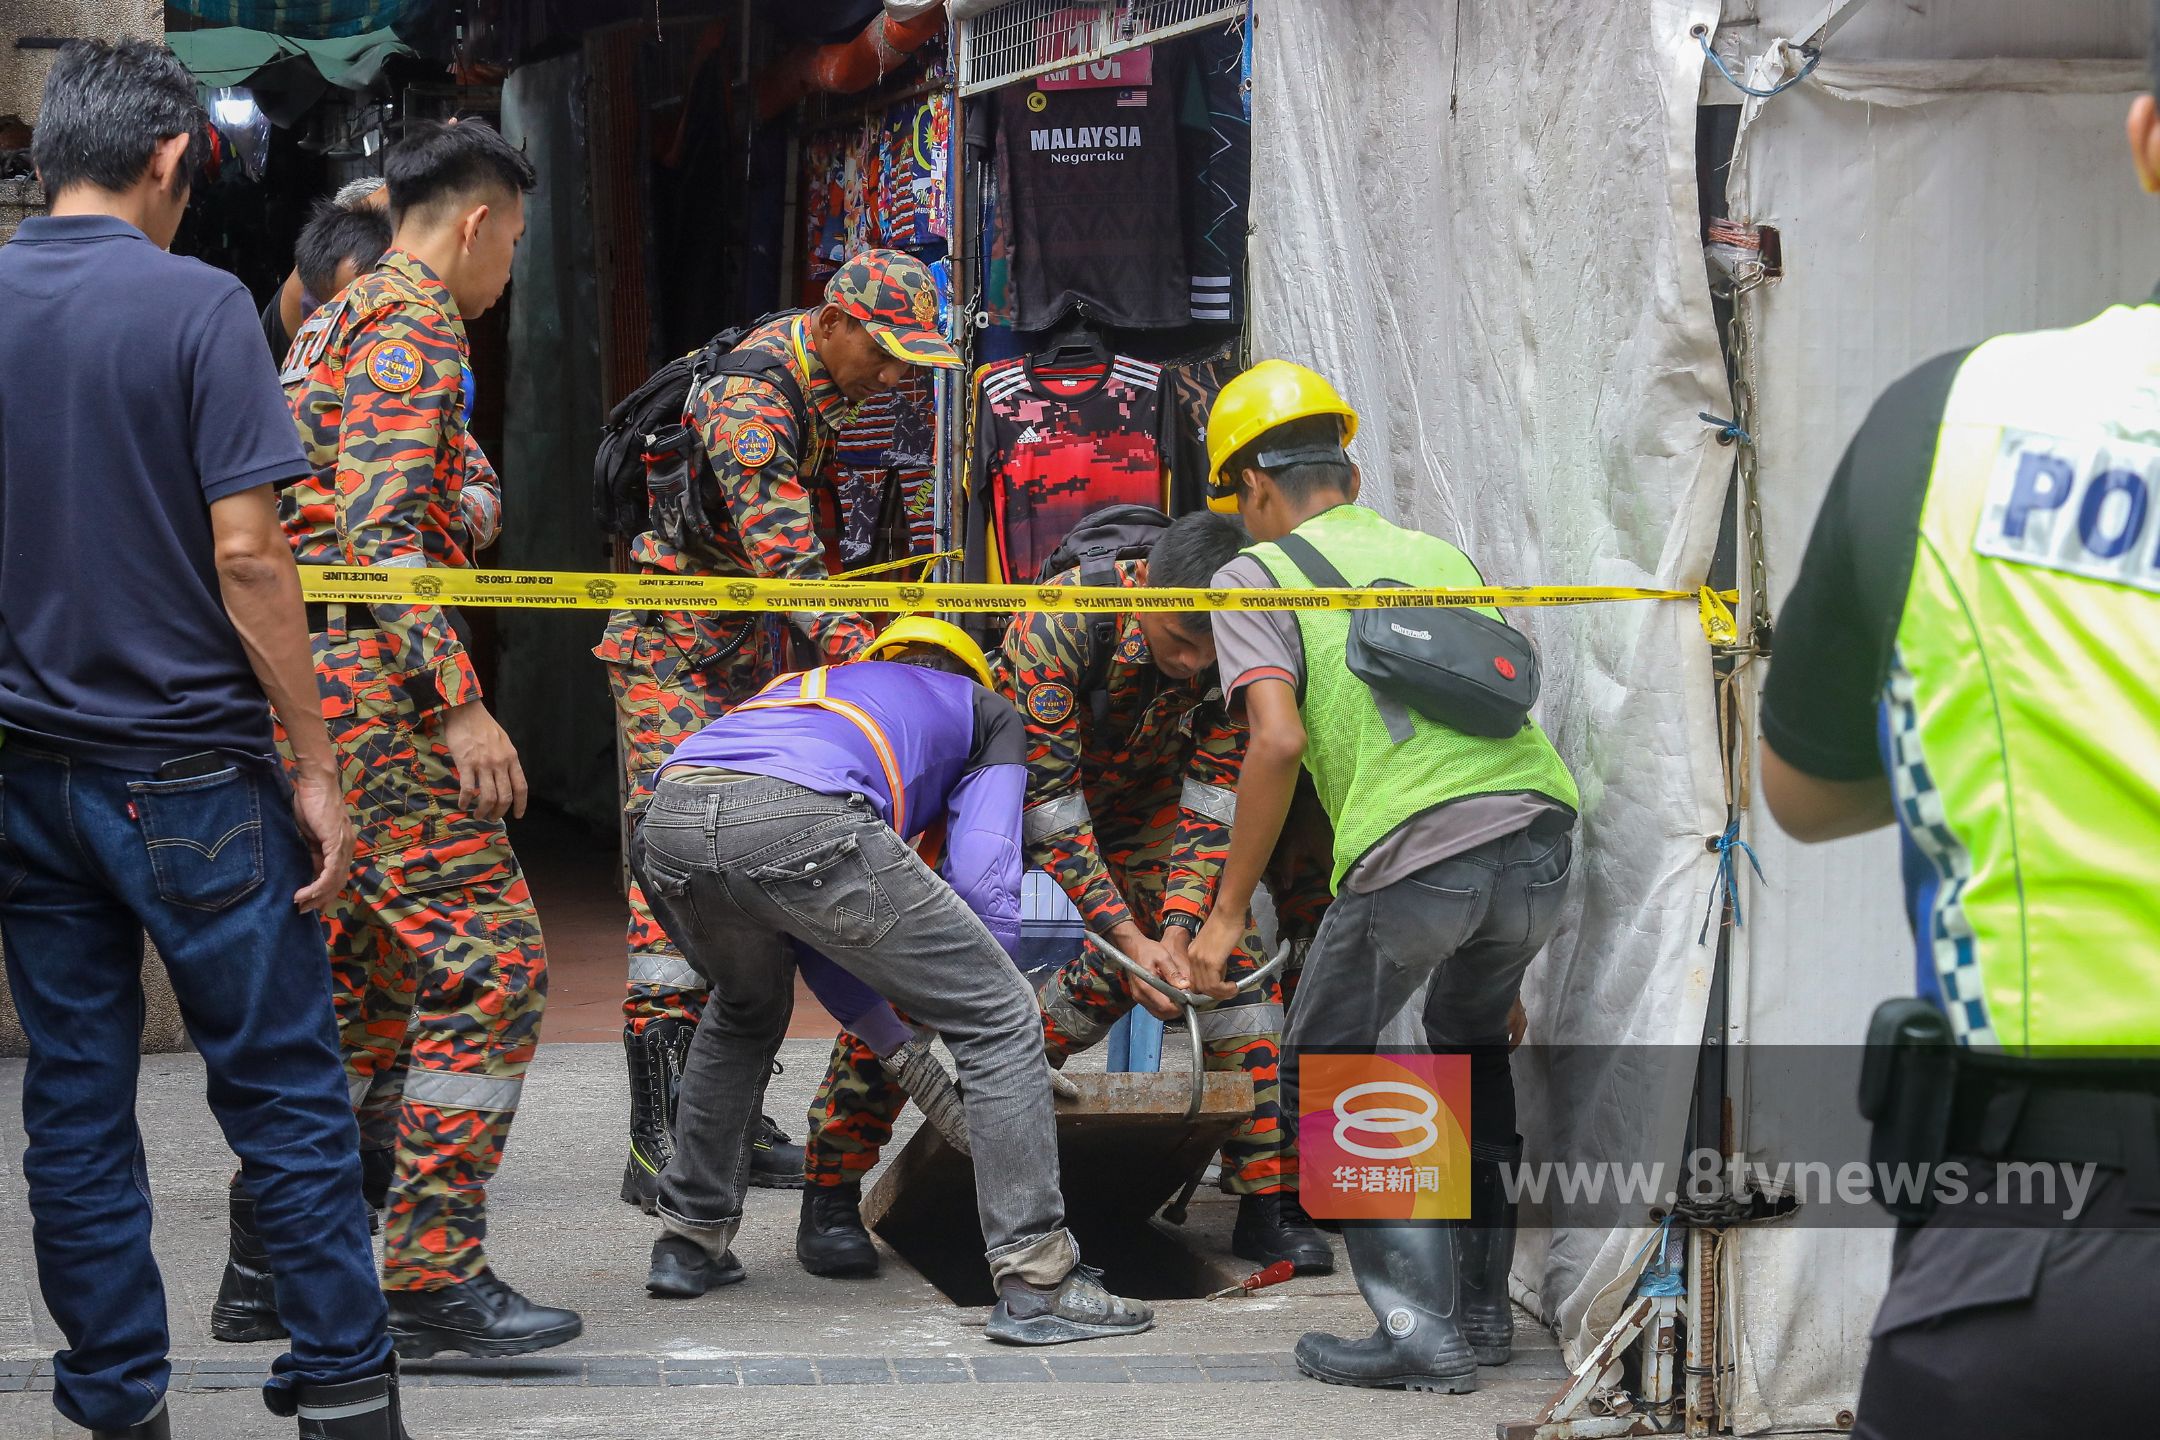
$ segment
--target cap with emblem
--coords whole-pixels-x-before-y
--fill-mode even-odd
[[[957,352],[940,331],[936,284],[928,268],[914,257],[890,249],[871,249],[851,257],[832,277],[825,290],[825,300],[863,323],[886,352],[913,365],[954,368],[961,363]]]

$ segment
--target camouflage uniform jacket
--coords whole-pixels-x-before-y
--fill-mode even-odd
[[[1029,611],[1013,619],[995,662],[997,686],[1023,713],[1029,744],[1029,775],[1023,824],[1029,865],[1044,868],[1061,884],[1091,928],[1102,934],[1134,916],[1112,875],[1154,831],[1168,831],[1170,868],[1164,887],[1163,914],[1206,915],[1227,851],[1237,780],[1245,751],[1246,733],[1229,719],[1213,668],[1180,682],[1157,670],[1134,615],[1120,615],[1102,683],[1109,703],[1099,726],[1086,685],[1093,646],[1091,615]],[[1139,587],[1139,563],[1118,563],[1119,584]],[[1044,580],[1045,584],[1077,584],[1077,571]]]
[[[300,563],[376,566],[468,568],[474,551],[493,540],[500,513],[499,480],[464,425],[462,384],[469,357],[466,334],[448,287],[411,254],[394,249],[332,305],[320,331],[298,335],[286,371],[288,396],[312,474],[280,497],[280,517]],[[371,608],[386,639],[386,667],[401,676],[423,711],[480,699],[478,673],[444,609],[433,606],[378,605]]]
[[[711,548],[676,549],[655,530],[639,535],[630,548],[631,561],[646,570],[670,573],[800,579],[829,579],[815,517],[813,492],[834,452],[838,431],[852,409],[813,347],[806,314],[778,319],[749,333],[737,348],[764,350],[783,357],[798,384],[809,412],[806,426],[800,425],[788,400],[774,384],[752,376],[720,376],[700,386],[691,398],[691,415],[715,475],[728,523]],[[867,644],[875,633],[867,622],[850,612],[823,612],[792,615],[828,664],[849,659]]]

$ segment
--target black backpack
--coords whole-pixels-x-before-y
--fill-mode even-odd
[[[1119,561],[1144,559],[1172,520],[1155,507],[1137,504],[1118,504],[1095,511],[1077,524],[1044,562],[1039,573],[1043,580],[1077,566],[1077,585],[1093,587],[1114,587],[1119,583],[1115,567]],[[1100,615],[1091,620],[1089,660],[1079,690],[1089,698],[1099,725],[1107,713],[1108,695],[1105,689],[1118,627],[1116,615]]]
[[[689,409],[697,388],[720,374],[752,376],[777,386],[795,415],[799,435],[808,424],[805,399],[784,357],[766,352],[741,352],[735,348],[755,329],[801,312],[788,311],[765,316],[751,324],[719,331],[706,345],[661,367],[607,415],[594,462],[595,519],[605,534],[630,538],[656,528],[673,547],[712,541],[726,509]]]

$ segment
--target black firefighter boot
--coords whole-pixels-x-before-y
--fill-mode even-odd
[[[1333,1254],[1328,1244],[1303,1211],[1294,1192],[1282,1191],[1266,1194],[1241,1196],[1231,1243],[1232,1253],[1262,1266],[1289,1260],[1296,1275],[1325,1275],[1334,1272]]]
[[[797,1238],[798,1260],[810,1274],[828,1277],[855,1277],[876,1275],[880,1263],[878,1253],[860,1215],[861,1188],[858,1184],[805,1187]]]
[[[388,1374],[338,1385],[301,1385],[297,1391],[298,1440],[412,1440],[403,1426],[394,1355],[391,1370]]]
[[[389,1332],[397,1355],[409,1359],[428,1358],[447,1350],[481,1358],[516,1356],[566,1343],[582,1334],[582,1318],[572,1310],[535,1304],[485,1268],[469,1279],[432,1290],[387,1292]]]
[[[695,1023],[675,1018],[649,1021],[642,1032],[635,1033],[626,1025],[623,1036],[630,1082],[631,1107],[630,1148],[621,1189],[621,1200],[639,1206],[647,1215],[655,1212],[660,1178],[673,1154],[672,1134],[677,1086]]]
[[[1355,1342],[1312,1331],[1302,1336],[1295,1348],[1296,1365],[1304,1374],[1332,1384],[1454,1393],[1469,1392],[1477,1387],[1477,1361],[1458,1327],[1458,1300],[1451,1224],[1430,1223],[1417,1225],[1346,1225],[1344,1235],[1355,1280],[1380,1322],[1373,1335]]]
[[[171,1440],[170,1416],[166,1402],[161,1399],[156,1409],[145,1419],[121,1430],[100,1429],[91,1432],[91,1440]]]
[[[1509,1285],[1516,1236],[1517,1208],[1506,1196],[1501,1166],[1520,1164],[1523,1140],[1517,1135],[1509,1145],[1495,1146],[1474,1142],[1471,1147],[1471,1217],[1469,1223],[1454,1228],[1461,1297],[1460,1328],[1480,1365],[1505,1365],[1511,1357],[1514,1325]]]
[[[673,1136],[679,1087],[696,1022],[676,1019],[650,1021],[641,1034],[625,1028],[624,1039],[631,1089],[631,1145],[621,1190],[622,1201],[639,1206],[648,1215],[656,1212],[660,1176],[674,1152]],[[801,1188],[804,1182],[804,1148],[794,1144],[769,1116],[761,1116],[750,1137],[748,1184],[765,1188]]]
[[[241,1186],[229,1187],[229,1257],[212,1310],[210,1330],[214,1340],[229,1343],[246,1343],[284,1338],[289,1334],[278,1316],[274,1285],[265,1245],[255,1227],[255,1201]]]

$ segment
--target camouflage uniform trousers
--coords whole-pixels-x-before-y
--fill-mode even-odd
[[[485,1267],[485,1190],[498,1167],[539,1033],[547,980],[543,937],[526,882],[502,825],[457,809],[458,784],[438,712],[422,717],[397,679],[378,664],[381,642],[369,630],[315,637],[318,683],[358,836],[351,878],[324,916],[348,1087],[360,1120],[363,1148],[395,1148],[385,1221],[384,1286],[390,1290],[425,1290],[469,1279]]]
[[[1283,1008],[1282,987],[1274,982],[1199,1014],[1205,1066],[1211,1072],[1247,1072],[1254,1083],[1254,1110],[1222,1150],[1223,1187],[1236,1194],[1264,1194],[1296,1188],[1296,1134],[1280,1112],[1278,1076]],[[828,1069],[808,1112],[806,1183],[829,1186],[859,1183],[888,1141],[905,1097],[866,1044],[849,1033],[838,1036]],[[1054,1064],[1099,1042],[1136,1003],[1122,977],[1090,951],[1055,971],[1038,989],[1047,1051]],[[1170,827],[1148,822],[1135,824],[1114,814],[1095,818],[1112,876],[1141,926],[1153,933],[1159,923],[1163,883],[1169,866]],[[1258,934],[1249,930],[1229,969],[1233,982],[1256,969],[1261,948]]]
[[[706,613],[625,611],[614,614],[595,654],[606,663],[615,710],[628,817],[633,827],[651,800],[654,777],[680,742],[756,691],[773,673],[769,638],[755,619]],[[633,1035],[659,1020],[678,1019],[696,1025],[708,990],[704,977],[689,965],[656,917],[634,875],[628,881],[626,1025]]]

